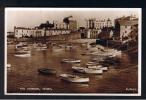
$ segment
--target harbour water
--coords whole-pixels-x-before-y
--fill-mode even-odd
[[[81,65],[84,66],[87,62],[91,61],[92,56],[86,55],[81,55],[85,50],[86,52],[86,48],[80,45],[75,45],[75,48],[71,49],[62,49],[58,50],[54,48],[47,48],[49,49],[43,51],[39,51],[32,49],[32,56],[27,58],[23,58],[17,57],[14,56],[15,51],[14,49],[15,45],[8,45],[7,54],[7,62],[11,64],[11,68],[7,68],[7,92],[10,93],[137,93],[138,91],[138,62],[137,55],[130,55],[126,53],[122,53],[122,56],[119,58],[121,63],[117,65],[110,66],[108,71],[105,72],[101,75],[84,74],[80,73],[75,73],[72,69],[72,64],[65,63],[61,63],[61,60],[65,58],[72,58],[81,59]],[[78,83],[69,83],[61,80],[59,76],[59,75],[64,73],[73,74],[75,74],[81,76],[85,76],[89,77],[90,81],[89,83],[80,84]],[[51,68],[56,70],[58,74],[54,75],[51,75],[47,76],[39,74],[37,70],[40,68]]]

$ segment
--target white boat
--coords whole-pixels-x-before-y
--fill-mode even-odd
[[[45,46],[41,46],[43,47],[36,47],[34,48],[38,51],[44,50],[47,50],[47,47]]]
[[[101,67],[100,69],[104,70],[102,71],[107,71],[108,69],[108,67]]]
[[[93,65],[99,64],[96,62],[88,62],[86,65],[88,66]]]
[[[88,66],[92,66],[99,65],[99,62],[96,61],[92,62],[93,61],[89,62],[85,65]]]
[[[23,50],[28,50],[29,48],[27,44],[20,43],[16,45],[15,48],[16,51]]]
[[[64,59],[60,62],[69,63],[80,63],[82,61],[78,59]]]
[[[94,69],[100,69],[104,71],[107,71],[108,69],[108,67],[104,67],[101,65],[97,65],[95,66],[87,66],[87,68]]]
[[[11,64],[7,64],[7,68],[10,68],[11,66]]]
[[[21,49],[23,50],[17,50],[17,53],[29,53],[30,55],[31,51],[29,50]]]
[[[121,51],[119,51],[115,49],[104,49],[104,53],[102,50],[102,52],[100,51],[91,53],[91,55],[96,56],[100,57],[98,56],[102,57],[105,57],[110,56],[108,57],[113,57],[121,55]]]
[[[14,56],[19,57],[31,57],[31,52],[29,51],[23,51],[19,52],[16,52],[14,55]]]
[[[89,82],[89,78],[87,77],[82,77],[74,75],[68,74],[61,74],[60,76],[62,80],[69,82],[76,83],[85,83]]]
[[[11,41],[7,41],[7,45],[10,45],[14,43]]]
[[[97,65],[95,63],[93,64],[88,63],[85,65],[90,66]]]
[[[95,62],[88,62],[88,64],[95,64]]]
[[[34,48],[39,51],[43,50],[47,50],[47,48],[46,44],[43,44],[39,43],[37,44],[33,44]]]
[[[79,67],[73,66],[72,69],[76,71],[81,73],[94,74],[102,74],[103,72],[103,70],[99,69],[94,69],[83,67]]]

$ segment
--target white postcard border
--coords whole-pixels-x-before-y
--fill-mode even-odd
[[[142,44],[142,30],[141,32],[142,28],[142,8],[29,8],[13,7],[6,7],[5,10],[5,30],[4,35],[5,33],[5,37],[4,41],[5,40],[4,44],[5,48],[3,49],[5,49],[4,70],[4,94],[7,95],[38,95],[42,96],[46,95],[53,96],[141,96],[141,78],[142,70],[141,66],[142,60],[141,56],[142,52],[141,48]],[[128,94],[122,93],[124,94],[120,93],[116,93],[118,94],[112,93],[7,93],[7,65],[6,67],[7,63],[7,19],[6,21],[7,15],[7,11],[10,10],[21,10],[19,11],[23,10],[27,11],[31,10],[36,11],[41,10],[39,9],[46,11],[44,10],[50,11],[54,10],[55,11],[106,11],[104,10],[109,11],[124,11],[128,10],[133,11],[138,11],[139,15],[138,18],[139,16],[138,24],[139,28],[138,26],[138,52],[139,50],[138,55],[138,93],[131,93],[133,94],[127,93]]]

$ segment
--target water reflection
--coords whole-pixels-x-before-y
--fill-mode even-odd
[[[76,47],[72,49],[64,49],[55,47],[47,49],[48,50],[38,51],[32,49],[32,56],[29,58],[19,58],[14,56],[15,51],[14,50],[14,46],[8,46],[8,63],[12,64],[12,68],[8,68],[8,82],[7,86],[8,88],[8,92],[23,92],[18,89],[23,87],[27,88],[31,87],[40,88],[49,88],[53,89],[52,93],[118,93],[122,91],[126,92],[125,89],[127,87],[132,87],[137,88],[137,73],[132,69],[133,70],[129,69],[134,66],[132,65],[137,65],[137,61],[135,64],[134,62],[138,60],[137,59],[137,57],[130,57],[126,54],[122,54],[122,55],[121,59],[120,57],[121,63],[120,65],[110,66],[108,71],[103,73],[102,75],[92,75],[88,74],[76,73],[70,68],[75,64],[64,63],[60,63],[62,59],[66,58],[70,58],[81,59],[81,63],[79,64],[74,65],[77,66],[83,66],[93,58],[93,56],[86,55],[82,55],[83,52],[86,51],[86,48],[79,45],[76,45]],[[78,84],[65,82],[61,80],[60,79],[59,75],[63,73],[73,74],[81,76],[89,77],[90,81],[88,84]],[[46,76],[40,74],[36,71],[40,68],[52,68],[56,70],[57,74],[56,75]],[[127,73],[121,72],[123,73],[118,73],[120,69],[121,70],[126,69],[124,68],[128,68],[130,72],[134,72],[132,73]],[[123,82],[127,82],[124,85]],[[31,92],[29,91],[24,91],[27,92]],[[39,91],[40,92],[44,92],[44,91]],[[49,91],[45,91],[46,92],[51,92]]]

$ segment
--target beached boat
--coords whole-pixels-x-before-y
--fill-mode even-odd
[[[78,59],[64,59],[60,62],[65,63],[80,63],[82,61]]]
[[[74,75],[68,74],[61,74],[60,76],[62,80],[69,82],[76,83],[85,83],[89,82],[89,78],[87,77],[82,77]]]
[[[38,69],[38,72],[45,75],[56,74],[57,73],[56,70],[52,69],[44,68],[40,68],[42,69]]]
[[[31,57],[31,51],[17,51],[14,55],[14,56],[19,57]]]
[[[81,73],[94,74],[102,74],[103,72],[103,70],[99,69],[93,69],[85,67],[79,67],[73,66],[72,69],[76,71]]]

